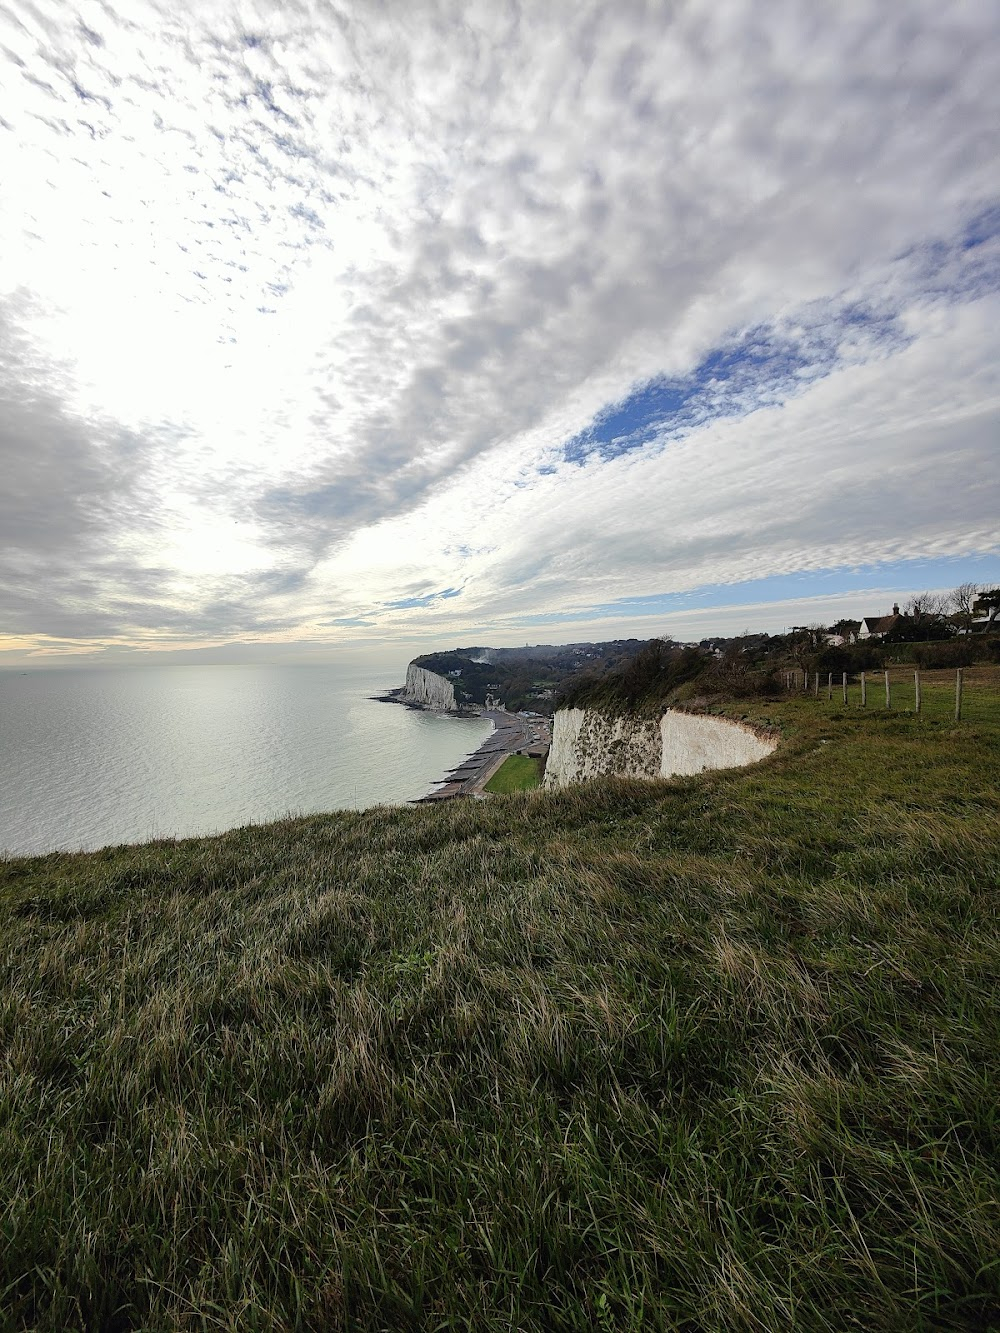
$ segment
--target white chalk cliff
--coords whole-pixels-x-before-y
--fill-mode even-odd
[[[743,724],[718,717],[668,710],[659,720],[626,715],[610,716],[592,709],[568,709],[555,712],[552,742],[545,769],[544,786],[553,787],[600,776],[666,777],[697,773],[704,770],[740,766],[759,761],[775,750],[777,741],[763,737]]]
[[[407,668],[406,682],[402,693],[399,697],[401,701],[429,708],[446,711],[457,711],[459,706],[456,699],[454,687],[451,681],[444,677],[420,667],[411,662]]]

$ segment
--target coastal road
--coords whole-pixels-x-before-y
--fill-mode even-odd
[[[420,799],[421,803],[479,794],[485,785],[508,756],[524,748],[548,750],[550,738],[550,725],[547,719],[540,717],[529,717],[498,710],[483,710],[480,715],[494,722],[495,730],[479,748],[446,776],[435,790]]]

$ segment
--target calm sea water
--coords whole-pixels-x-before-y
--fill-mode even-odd
[[[491,732],[490,722],[429,714],[371,700],[368,696],[401,683],[406,666],[386,672],[333,665],[241,665],[0,671],[0,851],[16,854],[85,849],[152,838],[210,833],[288,815],[407,801],[423,795]]]

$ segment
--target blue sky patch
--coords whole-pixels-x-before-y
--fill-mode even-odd
[[[834,319],[808,311],[794,332],[772,325],[757,325],[709,352],[687,377],[659,377],[641,386],[621,402],[608,408],[585,430],[564,444],[563,457],[566,462],[582,464],[595,453],[606,461],[659,440],[678,437],[709,421],[743,415],[764,406],[777,406],[831,372],[845,357],[844,344],[856,340],[860,332],[868,344],[882,352],[899,349],[908,342],[895,313],[857,301],[839,308]]]
[[[903,561],[887,564],[780,574],[737,584],[708,584],[684,593],[668,593],[653,597],[622,599],[593,609],[596,615],[633,615],[718,606],[729,606],[833,596],[857,590],[860,594],[874,588],[887,589],[891,604],[894,590],[948,588],[967,581],[994,583],[1000,581],[1000,556],[987,557],[961,557],[952,559]],[[859,608],[858,616],[878,611],[878,607]]]
[[[677,438],[710,421],[744,415],[762,407],[778,406],[846,363],[897,352],[913,341],[903,328],[899,310],[880,299],[811,303],[797,311],[794,318],[741,330],[709,352],[687,376],[661,376],[636,387],[626,398],[602,410],[588,427],[562,445],[563,461],[582,465],[595,455],[606,461],[653,443]],[[982,211],[951,241],[937,241],[899,256],[899,261],[915,268],[915,286],[926,298],[956,301],[1000,289],[1000,259],[990,242],[1000,237],[1000,205]],[[551,471],[549,464],[537,471]]]
[[[622,599],[566,613],[556,613],[519,620],[524,625],[595,619],[638,617],[722,607],[754,606],[768,603],[830,597],[857,591],[858,604],[843,614],[853,618],[889,612],[894,599],[903,597],[914,591],[951,588],[967,581],[1000,587],[1000,555],[932,560],[911,560],[887,564],[780,574],[736,584],[707,584],[688,591]]]
[[[413,596],[389,602],[382,604],[389,609],[408,609],[425,607],[436,601],[450,599],[461,595],[462,588],[448,588],[442,591]]]

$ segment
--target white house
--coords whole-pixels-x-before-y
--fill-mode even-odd
[[[860,628],[857,636],[859,640],[865,640],[871,638],[883,638],[893,630],[904,617],[900,612],[899,605],[894,603],[891,616],[869,616],[862,619]]]

